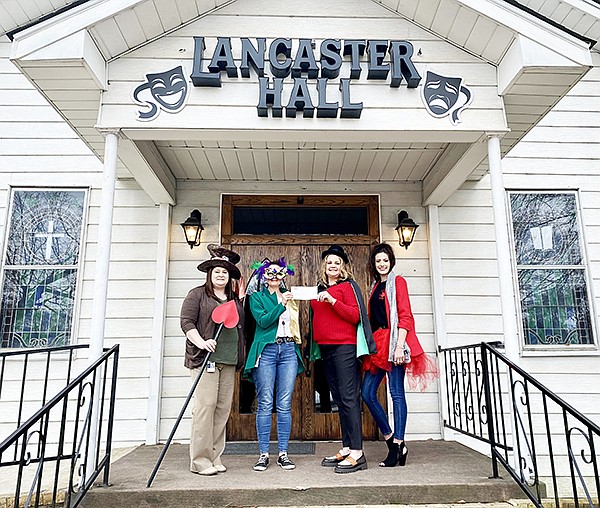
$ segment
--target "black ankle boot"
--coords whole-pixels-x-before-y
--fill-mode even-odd
[[[408,454],[408,450],[406,446],[404,441],[399,445],[398,456],[398,465],[401,466],[405,466]]]
[[[393,436],[392,436],[386,440],[386,442],[388,449],[388,454],[386,458],[381,462],[379,464],[380,467],[392,467],[396,466],[398,462],[400,445],[394,442]]]

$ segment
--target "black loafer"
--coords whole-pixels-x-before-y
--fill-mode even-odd
[[[338,452],[335,456],[331,457],[326,457],[322,459],[321,465],[324,467],[335,467],[341,462],[346,459],[349,455],[343,455]]]
[[[348,456],[345,460],[351,464],[345,465],[340,463],[335,466],[334,473],[349,473],[361,470],[364,470],[368,468],[364,454],[357,460],[353,459],[352,457]]]

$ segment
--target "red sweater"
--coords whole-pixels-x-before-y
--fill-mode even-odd
[[[358,303],[351,285],[348,281],[331,287],[327,289],[330,295],[337,300],[334,305],[326,302],[311,301],[311,305],[313,312],[313,320],[312,324],[314,341],[319,344],[356,344],[356,332],[360,317],[360,313]]]

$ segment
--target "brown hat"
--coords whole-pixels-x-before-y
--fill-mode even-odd
[[[343,248],[339,245],[333,243],[327,250],[323,251],[321,255],[321,259],[325,259],[329,255],[335,255],[339,257],[347,264],[350,262],[347,255]]]
[[[240,256],[235,252],[216,244],[210,244],[206,247],[211,255],[211,259],[205,261],[198,265],[197,269],[203,272],[208,272],[209,269],[218,266],[227,269],[232,279],[240,280],[241,276],[241,273],[235,265],[240,261]]]

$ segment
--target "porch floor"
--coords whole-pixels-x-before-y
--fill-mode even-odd
[[[272,463],[265,472],[255,472],[252,468],[258,455],[223,455],[223,462],[228,469],[226,473],[211,477],[203,477],[189,472],[188,445],[175,444],[171,446],[151,487],[146,489],[146,484],[162,446],[139,446],[112,464],[110,476],[111,487],[93,487],[81,505],[87,508],[96,507],[179,506],[314,506],[339,505],[428,504],[479,503],[501,502],[526,497],[506,472],[502,470],[500,479],[490,479],[491,471],[490,459],[458,443],[430,440],[408,443],[409,455],[406,467],[381,468],[376,464],[385,457],[387,450],[385,442],[365,442],[364,447],[369,466],[368,470],[349,474],[335,474],[332,468],[320,467],[321,457],[335,453],[339,447],[338,442],[316,442],[314,455],[290,455],[297,467],[289,472]]]

